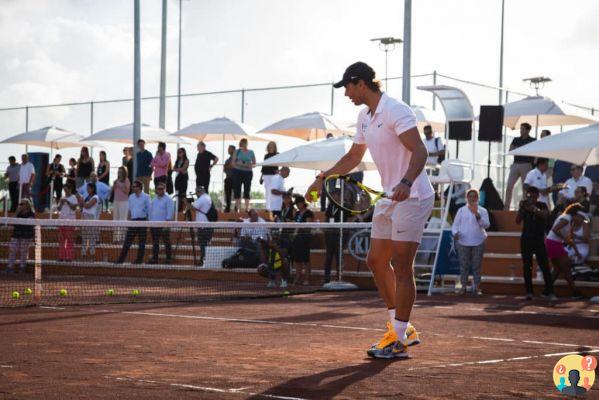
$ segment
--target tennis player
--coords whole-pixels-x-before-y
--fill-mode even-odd
[[[409,321],[416,294],[416,287],[413,274],[413,263],[425,226],[434,205],[434,191],[424,169],[428,154],[417,128],[416,118],[410,107],[402,101],[390,97],[380,90],[380,82],[376,80],[374,70],[362,61],[349,66],[344,73],[342,80],[333,85],[337,88],[344,87],[346,96],[357,106],[367,105],[360,111],[357,122],[357,129],[352,147],[331,169],[320,174],[308,189],[307,196],[315,191],[320,192],[323,181],[329,174],[346,174],[359,164],[368,148],[381,176],[383,189],[392,199],[381,199],[375,206],[372,223],[371,245],[367,258],[367,263],[372,272],[380,294],[387,306],[390,320],[387,332],[382,339],[367,351],[369,356],[377,358],[404,358],[408,356],[407,346],[419,343],[418,334]]]

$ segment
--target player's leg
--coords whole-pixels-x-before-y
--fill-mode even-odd
[[[395,309],[395,294],[396,290],[395,283],[395,276],[391,265],[392,247],[392,243],[390,239],[379,239],[371,238],[370,247],[367,257],[367,264],[373,275],[379,294],[385,303],[388,309]]]

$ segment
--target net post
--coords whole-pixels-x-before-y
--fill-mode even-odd
[[[34,271],[34,301],[35,305],[39,305],[41,301],[42,293],[42,248],[41,227],[38,223],[35,227],[35,252]]]

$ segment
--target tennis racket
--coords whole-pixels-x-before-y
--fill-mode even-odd
[[[352,215],[357,215],[365,213],[376,204],[379,199],[389,197],[386,193],[374,190],[357,181],[349,176],[334,174],[325,178],[324,185],[324,190],[326,195],[333,204]]]

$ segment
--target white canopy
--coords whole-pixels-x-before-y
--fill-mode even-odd
[[[531,96],[517,101],[508,103],[504,105],[504,125],[512,129],[516,129],[522,123],[526,122],[534,126],[582,125],[599,123],[599,118],[587,113],[580,109],[563,103],[558,103],[548,98],[540,96]]]
[[[570,162],[579,165],[595,165],[599,164],[599,124],[595,124],[590,126],[552,135],[525,145],[509,152],[508,155],[522,155],[549,158],[557,159]]]
[[[221,117],[193,124],[186,127],[172,134],[174,136],[178,136],[191,138],[203,141],[211,141],[238,140],[245,138],[256,140],[267,140],[253,135],[256,131],[256,129],[246,124],[235,121],[226,117]]]
[[[121,143],[132,144],[133,140],[133,124],[119,126],[110,128],[97,132],[90,136],[84,139],[84,142],[91,141],[101,141]],[[141,124],[141,138],[148,143],[156,143],[160,142],[171,143],[178,143],[187,144],[187,142],[179,137],[171,135],[166,130],[148,125],[149,124]]]
[[[80,147],[86,145],[98,145],[94,143],[81,142],[84,138],[84,136],[53,126],[49,126],[43,128],[18,134],[4,140],[0,143],[8,143],[34,146],[47,147],[53,149],[59,149],[73,147]]]
[[[294,137],[306,140],[313,140],[324,139],[329,132],[335,136],[340,136],[344,134],[352,134],[354,130],[348,129],[349,123],[334,119],[332,116],[319,112],[312,112],[281,120],[262,129],[258,133],[271,133]]]
[[[270,158],[257,165],[264,166],[284,166],[315,170],[325,170],[330,168],[349,150],[353,143],[352,139],[347,137],[341,137],[320,141],[299,146]],[[375,170],[376,167],[368,150],[363,158],[362,162],[355,169],[355,171],[368,170]]]
[[[433,132],[445,132],[445,127],[446,121],[445,114],[441,111],[429,109],[421,106],[411,106],[411,107],[415,114],[417,119],[418,128],[420,132],[423,132],[423,128],[427,125],[431,125]]]

